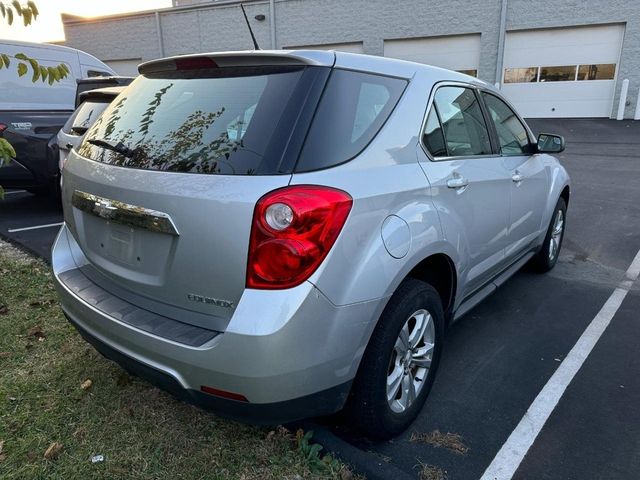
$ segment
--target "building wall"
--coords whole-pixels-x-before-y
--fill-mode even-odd
[[[481,50],[478,77],[495,83],[502,0],[407,0],[393,2],[386,0],[276,0],[276,43],[278,48],[293,46],[362,42],[365,54],[383,55],[383,40],[475,33],[481,33]],[[195,0],[175,0],[178,7],[158,11],[165,51],[161,51],[154,12],[91,20],[64,19],[67,45],[84,50],[104,60],[115,60],[119,58],[140,58],[147,60],[162,56],[210,51],[251,49],[252,43],[236,1],[202,2]],[[626,29],[614,103],[617,107],[621,79],[630,79],[629,100],[625,116],[632,117],[640,83],[640,2],[635,0],[508,0],[506,31],[515,30],[611,23],[626,23]],[[271,46],[269,10],[269,2],[265,0],[249,0],[244,2],[250,22],[259,43],[264,49]],[[266,15],[266,20],[259,22],[254,17],[258,14]]]

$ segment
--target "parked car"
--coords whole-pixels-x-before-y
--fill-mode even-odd
[[[84,136],[88,129],[97,119],[109,104],[123,91],[125,87],[122,86],[118,87],[110,87],[87,90],[78,95],[78,106],[75,111],[68,119],[57,135],[57,141],[59,153],[59,169],[61,173],[70,150],[79,146],[84,138]]]
[[[84,77],[108,75],[114,75],[114,71],[96,58],[84,52],[63,46],[25,42],[0,40],[0,51],[12,56],[20,52],[37,60],[41,66],[50,67],[65,64],[71,73],[65,78],[51,85],[41,81],[32,82],[29,76],[20,78],[15,67],[0,69],[0,135],[8,140],[16,150],[16,157],[11,163],[0,169],[0,183],[3,187],[22,188],[38,194],[52,192],[57,195],[58,175],[58,157],[56,135],[75,108],[76,80]]]
[[[545,133],[536,140],[524,121],[492,86],[466,75],[420,64],[364,55],[315,51],[257,52],[174,57],[141,64],[140,75],[89,129],[81,146],[71,152],[66,164],[63,200],[65,222],[53,248],[52,263],[62,308],[73,325],[100,353],[174,394],[232,417],[260,423],[275,423],[349,409],[351,419],[368,435],[386,438],[403,431],[419,413],[432,386],[442,350],[445,327],[471,309],[528,261],[545,271],[554,267],[561,247],[570,192],[568,173],[551,154],[564,150],[563,138]]]

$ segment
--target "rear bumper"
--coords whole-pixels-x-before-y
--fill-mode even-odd
[[[192,346],[164,338],[114,318],[69,289],[61,279],[62,274],[78,267],[75,260],[81,253],[71,234],[63,227],[54,245],[52,256],[55,283],[63,310],[71,322],[96,349],[125,368],[183,399],[212,409],[224,415],[257,423],[278,423],[306,417],[332,413],[343,407],[374,324],[385,302],[380,299],[341,307],[335,306],[310,283],[285,291],[245,291],[225,331],[199,346]],[[202,385],[244,396],[248,401],[231,400],[201,392]]]
[[[127,371],[172,394],[183,401],[205,408],[225,417],[257,424],[279,424],[298,419],[323,415],[337,411],[341,409],[348,396],[352,382],[350,381],[323,391],[291,400],[262,404],[249,403],[213,396],[197,390],[184,388],[171,376],[161,371],[144,364],[131,357],[125,355],[93,336],[72,319],[67,317],[70,322],[78,331],[84,339],[106,358],[115,362]]]

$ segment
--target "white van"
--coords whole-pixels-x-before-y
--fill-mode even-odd
[[[84,52],[72,48],[56,45],[6,40],[0,40],[0,54],[7,54],[12,59],[9,68],[0,68],[0,136],[6,138],[16,149],[16,158],[8,165],[0,169],[0,185],[6,188],[23,188],[35,193],[42,193],[57,189],[59,174],[56,135],[75,108],[77,80],[84,78],[116,75],[112,69],[96,58]],[[52,67],[65,64],[71,72],[67,77],[52,85],[39,79],[32,83],[32,70],[30,64],[27,75],[20,77],[17,72],[18,60],[13,57],[20,52],[38,61],[41,66]]]

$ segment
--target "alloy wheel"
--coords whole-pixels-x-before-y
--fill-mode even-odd
[[[387,376],[387,401],[392,411],[396,413],[402,413],[412,405],[420,393],[424,385],[432,363],[435,344],[435,325],[431,315],[426,309],[420,309],[409,316],[399,333],[389,364]]]
[[[553,227],[550,239],[549,254],[549,260],[553,261],[559,252],[564,226],[564,214],[562,210],[558,210]]]

